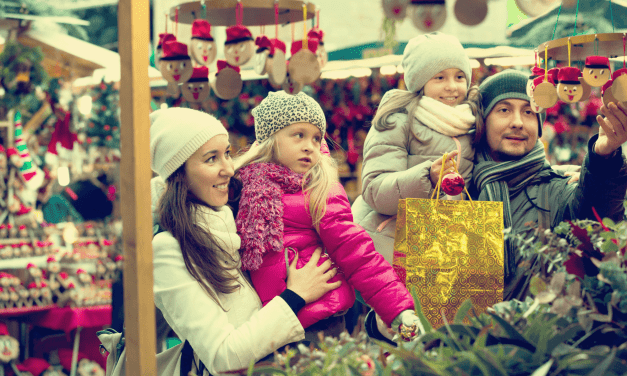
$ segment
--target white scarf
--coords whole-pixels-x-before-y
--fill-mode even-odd
[[[420,100],[414,115],[416,119],[429,128],[444,135],[452,137],[468,134],[475,126],[476,119],[472,112],[470,105],[466,104],[458,105],[454,107],[448,105],[429,97],[423,96]]]

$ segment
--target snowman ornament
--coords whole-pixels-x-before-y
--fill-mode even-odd
[[[302,86],[311,84],[319,78],[321,73],[321,66],[316,54],[318,46],[318,41],[315,39],[308,38],[306,42],[301,40],[293,42],[291,46],[291,55],[288,67],[289,78]]]
[[[216,44],[210,32],[211,26],[209,22],[205,20],[198,19],[193,21],[192,28],[192,35],[190,45],[190,54],[194,62],[202,66],[208,66],[216,59],[217,53]]]
[[[567,103],[574,103],[579,101],[583,95],[583,89],[579,78],[581,73],[579,69],[575,67],[564,67],[559,70],[558,75],[557,93],[561,100]]]
[[[159,62],[161,58],[162,54],[162,52],[163,44],[168,41],[176,41],[176,37],[172,34],[168,33],[160,33],[159,36],[159,40],[156,48],[155,57],[155,66],[159,68]]]
[[[209,96],[211,90],[208,77],[209,71],[206,66],[194,68],[192,76],[187,83],[183,84],[181,89],[183,97],[190,103],[203,103]]]
[[[585,62],[585,68],[583,72],[583,78],[590,86],[595,87],[601,87],[611,78],[610,76],[611,74],[609,64],[609,60],[607,57],[599,56],[587,56]]]
[[[273,55],[273,46],[269,38],[264,35],[256,37],[255,44],[257,48],[254,59],[254,70],[256,74],[262,75],[266,74],[268,70],[268,66],[271,61],[268,56]]]
[[[316,51],[316,55],[321,68],[325,68],[324,67],[328,61],[328,55],[324,46],[324,40],[323,42],[324,33],[319,27],[315,27],[308,31],[308,38],[312,39],[316,39],[318,44]]]
[[[226,38],[224,52],[226,62],[232,66],[240,66],[244,65],[253,57],[254,51],[254,40],[250,31],[244,25],[235,25],[227,28],[226,31]]]
[[[188,48],[186,44],[175,41],[166,41],[163,46],[163,53],[159,63],[159,68],[163,77],[168,83],[168,92],[175,96],[179,95],[179,85],[187,81],[192,77],[193,69],[190,56],[188,54]]]

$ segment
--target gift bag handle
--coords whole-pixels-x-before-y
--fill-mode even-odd
[[[443,177],[443,170],[441,167],[439,175],[438,181],[434,190],[432,194],[431,199],[436,199],[434,200],[439,201],[440,193],[440,189]],[[456,144],[458,153],[457,154],[457,161],[453,165],[455,172],[459,173],[458,167],[459,167],[461,155],[461,145],[459,141],[456,137],[452,137]],[[472,200],[466,186],[464,186],[464,190],[467,194],[468,200],[472,202]],[[448,153],[444,153],[443,158],[443,165],[448,158]],[[461,200],[463,200],[463,192],[460,196]]]

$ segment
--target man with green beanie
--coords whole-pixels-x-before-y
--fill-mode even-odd
[[[627,107],[621,104],[601,108],[602,116],[596,116],[601,129],[589,140],[588,151],[581,169],[580,181],[576,184],[568,184],[568,178],[556,172],[546,160],[544,146],[539,140],[542,130],[543,116],[532,111],[526,91],[527,75],[513,70],[506,70],[488,78],[480,86],[485,129],[481,141],[476,150],[473,178],[470,187],[472,196],[481,201],[503,201],[505,229],[511,228],[514,235],[529,228],[525,223],[536,222],[543,228],[553,228],[564,220],[583,219],[595,219],[593,207],[602,218],[607,217],[617,222],[625,217],[623,203],[627,190],[627,164],[621,151],[621,145],[627,141]],[[505,245],[505,279],[504,300],[524,298],[527,288],[525,281],[527,269],[518,266],[522,257],[514,251],[513,236],[508,236]]]

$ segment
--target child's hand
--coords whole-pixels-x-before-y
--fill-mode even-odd
[[[296,268],[298,257],[298,253],[295,254],[295,258],[290,265],[287,283],[287,288],[296,293],[308,303],[315,301],[321,297],[327,292],[336,289],[341,285],[341,281],[337,281],[332,283],[327,282],[337,274],[337,269],[331,267],[331,261],[329,258],[319,266],[317,266],[322,250],[321,248],[317,248],[309,261],[306,265],[299,269]]]
[[[430,168],[430,179],[433,187],[435,188],[439,180],[440,170],[444,170],[442,175],[455,171],[454,167],[455,163],[454,157],[457,157],[458,151],[456,150],[448,154],[447,159],[444,163],[444,168],[443,165],[443,157],[440,158],[433,162]]]

